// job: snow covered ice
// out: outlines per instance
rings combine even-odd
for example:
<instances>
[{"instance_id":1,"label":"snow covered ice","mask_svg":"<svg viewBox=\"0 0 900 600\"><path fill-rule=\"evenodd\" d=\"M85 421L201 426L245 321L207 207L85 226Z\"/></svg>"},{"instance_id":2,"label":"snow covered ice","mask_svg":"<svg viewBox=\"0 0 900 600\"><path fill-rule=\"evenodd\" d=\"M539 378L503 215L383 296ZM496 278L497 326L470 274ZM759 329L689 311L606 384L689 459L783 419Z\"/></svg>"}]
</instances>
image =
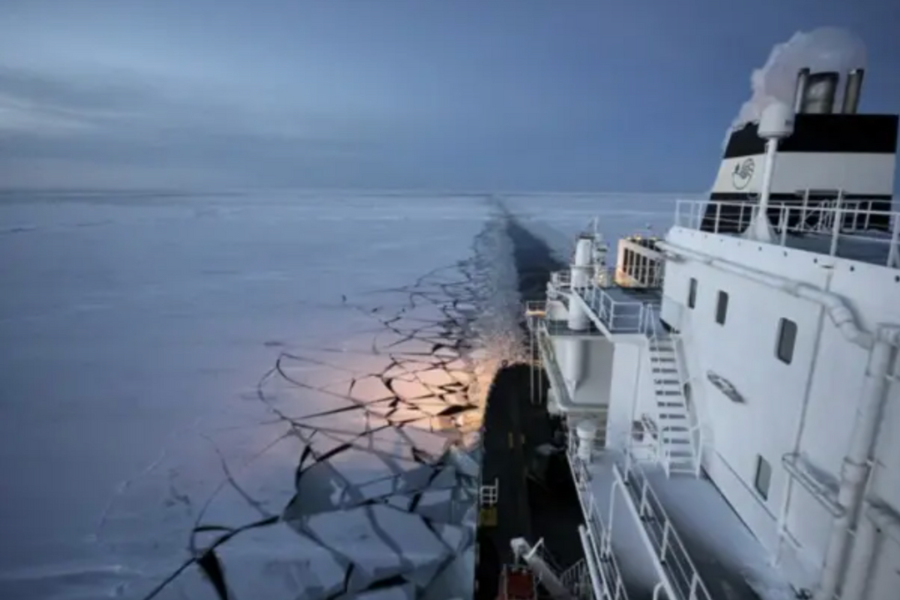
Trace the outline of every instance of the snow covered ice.
<instances>
[{"instance_id":1,"label":"snow covered ice","mask_svg":"<svg viewBox=\"0 0 900 600\"><path fill-rule=\"evenodd\" d=\"M511 249L494 206L481 197L272 194L249 196L153 196L28 194L0 196L0 336L3 360L0 462L5 483L0 535L0 598L221 598L226 588L235 598L442 598L471 596L477 461L467 455L478 428L486 389L499 363L516 353L518 309ZM510 202L535 230L567 238L604 207L610 209L608 237L627 234L651 221L666 224L672 204L619 198L570 198L565 209L547 197L530 196Z\"/></svg>"}]
</instances>

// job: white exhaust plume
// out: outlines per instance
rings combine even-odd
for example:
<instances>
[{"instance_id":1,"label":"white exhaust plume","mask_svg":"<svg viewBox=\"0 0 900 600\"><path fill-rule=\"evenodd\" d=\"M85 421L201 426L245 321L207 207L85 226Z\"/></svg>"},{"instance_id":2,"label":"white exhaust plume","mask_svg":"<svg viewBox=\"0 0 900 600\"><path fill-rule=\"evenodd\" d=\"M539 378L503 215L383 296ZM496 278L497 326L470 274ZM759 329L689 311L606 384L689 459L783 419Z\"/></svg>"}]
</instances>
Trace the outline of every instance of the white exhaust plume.
<instances>
[{"instance_id":1,"label":"white exhaust plume","mask_svg":"<svg viewBox=\"0 0 900 600\"><path fill-rule=\"evenodd\" d=\"M778 44L773 48L767 61L763 67L754 71L751 77L752 96L741 108L732 125L732 129L740 128L747 123L759 120L765 107L776 101L793 105L798 72L805 67L809 67L812 73L823 71L837 71L841 77L841 82L838 86L835 106L840 107L843 100L845 76L853 69L866 67L866 48L861 39L851 32L840 28L824 27L808 32L797 32L787 42Z\"/></svg>"}]
</instances>

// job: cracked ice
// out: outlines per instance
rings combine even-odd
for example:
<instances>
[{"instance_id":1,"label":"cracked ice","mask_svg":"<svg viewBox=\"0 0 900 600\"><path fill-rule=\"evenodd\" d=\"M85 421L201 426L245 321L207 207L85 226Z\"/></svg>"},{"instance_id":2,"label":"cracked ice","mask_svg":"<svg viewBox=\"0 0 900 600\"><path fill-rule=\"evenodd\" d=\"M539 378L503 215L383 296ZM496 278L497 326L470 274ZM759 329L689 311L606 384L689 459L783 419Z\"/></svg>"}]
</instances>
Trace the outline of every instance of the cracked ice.
<instances>
[{"instance_id":1,"label":"cracked ice","mask_svg":"<svg viewBox=\"0 0 900 600\"><path fill-rule=\"evenodd\" d=\"M425 273L394 274L389 281L408 280L385 290L358 284L345 293L306 302L353 334L340 336L314 335L302 340L287 336L264 343L272 364L262 367L258 383L243 394L243 409L227 412L211 424L201 415L182 424L152 459L119 484L92 529L104 560L65 564L55 571L0 573L0 589L18 590L16 581L48 576L65 585L65 598L123 597L172 600L182 598L210 599L441 598L471 596L478 459L475 449L487 387L501 361L514 359L521 348L518 327L516 277L502 219L494 215L473 240L468 258ZM130 523L140 518L154 524L150 539L135 536ZM134 302L146 308L165 290L148 286ZM251 286L283 275L275 268L247 280ZM174 456L195 456L196 464L186 470ZM210 373L229 376L220 365L209 365ZM170 540L184 540L178 548Z\"/></svg>"},{"instance_id":2,"label":"cracked ice","mask_svg":"<svg viewBox=\"0 0 900 600\"><path fill-rule=\"evenodd\" d=\"M360 363L367 369L351 370L345 350L330 360L316 353L282 351L257 386L256 396L281 428L273 445L288 445L299 461L293 478L295 493L280 511L272 503L273 494L251 495L261 486L248 484L221 463L226 479L220 491L195 522L191 557L170 577L145 596L149 599L178 586L180 579L201 570L219 597L315 598L440 598L471 595L474 575L475 502L478 471L477 459L472 456L484 402L484 391L497 365L517 344L515 327L480 319L502 296L496 286L504 282L494 261L504 242L500 224L492 221L473 243L473 258L427 274L408 286L369 293L370 303L341 299L346 308L368 316L377 330ZM245 503L248 521L225 523L215 517L215 502ZM488 339L502 349L493 362L476 358ZM324 410L306 410L303 400L305 392L319 399ZM259 548L282 549L277 560ZM402 303L382 302L386 297L403 296Z\"/></svg>"}]
</instances>

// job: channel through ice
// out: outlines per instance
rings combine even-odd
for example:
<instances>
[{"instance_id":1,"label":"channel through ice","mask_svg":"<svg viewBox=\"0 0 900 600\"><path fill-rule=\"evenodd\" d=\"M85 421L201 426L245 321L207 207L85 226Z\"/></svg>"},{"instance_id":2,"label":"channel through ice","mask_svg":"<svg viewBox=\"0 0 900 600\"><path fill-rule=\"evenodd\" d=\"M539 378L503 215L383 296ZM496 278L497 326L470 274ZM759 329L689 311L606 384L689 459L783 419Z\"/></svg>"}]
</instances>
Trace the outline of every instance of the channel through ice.
<instances>
[{"instance_id":1,"label":"channel through ice","mask_svg":"<svg viewBox=\"0 0 900 600\"><path fill-rule=\"evenodd\" d=\"M518 358L520 309L511 244L496 204L482 195L446 196L287 193L246 195L30 194L0 196L0 334L3 362L0 443L4 493L0 541L0 597L74 599L361 598L449 598L472 596L478 467L477 434L488 384L501 362ZM651 226L663 234L673 207L670 197L530 195L504 198L504 203L566 258L572 234L597 215L609 240Z\"/></svg>"}]
</instances>

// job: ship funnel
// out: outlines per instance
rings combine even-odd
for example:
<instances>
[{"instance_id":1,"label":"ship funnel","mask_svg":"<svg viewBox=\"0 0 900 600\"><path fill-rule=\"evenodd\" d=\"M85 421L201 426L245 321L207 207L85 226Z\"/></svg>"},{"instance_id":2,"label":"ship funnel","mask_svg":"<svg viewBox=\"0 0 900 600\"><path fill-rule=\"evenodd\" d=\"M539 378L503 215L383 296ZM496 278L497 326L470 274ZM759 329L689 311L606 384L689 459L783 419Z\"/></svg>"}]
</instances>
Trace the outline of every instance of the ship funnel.
<instances>
[{"instance_id":1,"label":"ship funnel","mask_svg":"<svg viewBox=\"0 0 900 600\"><path fill-rule=\"evenodd\" d=\"M808 75L806 88L801 106L801 113L820 114L832 114L834 107L837 87L840 75L836 72L820 72Z\"/></svg>"},{"instance_id":2,"label":"ship funnel","mask_svg":"<svg viewBox=\"0 0 900 600\"><path fill-rule=\"evenodd\" d=\"M842 113L847 114L854 114L857 112L860 99L862 83L864 76L864 69L859 68L853 70L848 74L842 108Z\"/></svg>"}]
</instances>

